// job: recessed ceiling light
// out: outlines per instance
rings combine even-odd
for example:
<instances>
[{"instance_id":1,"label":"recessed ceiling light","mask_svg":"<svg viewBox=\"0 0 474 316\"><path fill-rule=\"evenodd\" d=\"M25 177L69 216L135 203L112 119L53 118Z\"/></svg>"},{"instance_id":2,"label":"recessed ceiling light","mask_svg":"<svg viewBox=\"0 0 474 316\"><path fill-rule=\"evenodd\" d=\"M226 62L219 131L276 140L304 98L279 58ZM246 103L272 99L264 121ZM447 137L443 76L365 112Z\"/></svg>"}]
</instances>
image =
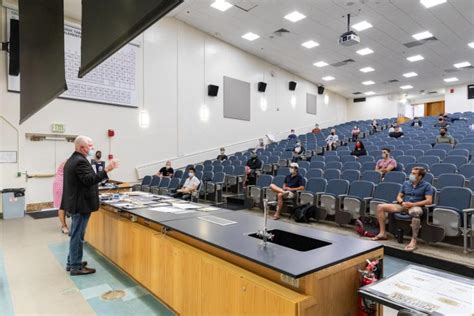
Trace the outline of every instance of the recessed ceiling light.
<instances>
[{"instance_id":1,"label":"recessed ceiling light","mask_svg":"<svg viewBox=\"0 0 474 316\"><path fill-rule=\"evenodd\" d=\"M445 78L444 81L450 83L448 82L453 82L458 81L458 78L454 77L449 77L451 78Z\"/></svg>"},{"instance_id":2,"label":"recessed ceiling light","mask_svg":"<svg viewBox=\"0 0 474 316\"><path fill-rule=\"evenodd\" d=\"M294 12L287 14L284 18L292 22L297 22L305 18L306 18L306 16L297 11L294 11Z\"/></svg>"},{"instance_id":3,"label":"recessed ceiling light","mask_svg":"<svg viewBox=\"0 0 474 316\"><path fill-rule=\"evenodd\" d=\"M424 59L424 57L420 55L413 55L415 56L407 57L407 59L408 61L413 62L419 61Z\"/></svg>"},{"instance_id":4,"label":"recessed ceiling light","mask_svg":"<svg viewBox=\"0 0 474 316\"><path fill-rule=\"evenodd\" d=\"M328 81L334 80L335 78L331 76L326 76L322 78L323 80Z\"/></svg>"},{"instance_id":5,"label":"recessed ceiling light","mask_svg":"<svg viewBox=\"0 0 474 316\"><path fill-rule=\"evenodd\" d=\"M303 46L309 49L319 46L319 43L316 42L312 40L308 40L310 41L307 41L301 44Z\"/></svg>"},{"instance_id":6,"label":"recessed ceiling light","mask_svg":"<svg viewBox=\"0 0 474 316\"><path fill-rule=\"evenodd\" d=\"M368 91L368 92L363 93L368 96L373 95L376 93L372 91Z\"/></svg>"},{"instance_id":7,"label":"recessed ceiling light","mask_svg":"<svg viewBox=\"0 0 474 316\"><path fill-rule=\"evenodd\" d=\"M245 34L241 37L243 38L250 41L253 41L259 38L260 36L254 33L250 32L249 32Z\"/></svg>"},{"instance_id":8,"label":"recessed ceiling light","mask_svg":"<svg viewBox=\"0 0 474 316\"><path fill-rule=\"evenodd\" d=\"M358 31L362 31L371 28L372 26L369 22L365 21L362 21L362 22L352 25L352 28Z\"/></svg>"},{"instance_id":9,"label":"recessed ceiling light","mask_svg":"<svg viewBox=\"0 0 474 316\"><path fill-rule=\"evenodd\" d=\"M414 72L409 72L402 75L407 78L418 76L418 74Z\"/></svg>"},{"instance_id":10,"label":"recessed ceiling light","mask_svg":"<svg viewBox=\"0 0 474 316\"><path fill-rule=\"evenodd\" d=\"M468 46L472 48L474 48L474 42L470 42L472 43L468 43Z\"/></svg>"},{"instance_id":11,"label":"recessed ceiling light","mask_svg":"<svg viewBox=\"0 0 474 316\"><path fill-rule=\"evenodd\" d=\"M314 66L319 67L317 68L323 67L328 65L329 64L323 61L320 61L318 62L313 63Z\"/></svg>"},{"instance_id":12,"label":"recessed ceiling light","mask_svg":"<svg viewBox=\"0 0 474 316\"><path fill-rule=\"evenodd\" d=\"M411 89L414 87L410 85L406 85L399 87L404 90Z\"/></svg>"},{"instance_id":13,"label":"recessed ceiling light","mask_svg":"<svg viewBox=\"0 0 474 316\"><path fill-rule=\"evenodd\" d=\"M361 83L364 85L371 85L375 84L375 82L370 80L369 81L365 81Z\"/></svg>"},{"instance_id":14,"label":"recessed ceiling light","mask_svg":"<svg viewBox=\"0 0 474 316\"><path fill-rule=\"evenodd\" d=\"M366 55L373 53L374 51L369 48L363 48L365 49L358 50L357 53L358 54L363 56Z\"/></svg>"},{"instance_id":15,"label":"recessed ceiling light","mask_svg":"<svg viewBox=\"0 0 474 316\"><path fill-rule=\"evenodd\" d=\"M457 63L453 65L456 68L462 68L471 66L472 65L468 62L467 61L463 62Z\"/></svg>"},{"instance_id":16,"label":"recessed ceiling light","mask_svg":"<svg viewBox=\"0 0 474 316\"><path fill-rule=\"evenodd\" d=\"M433 34L428 31L423 31L425 32L421 32L413 35L411 36L417 40L421 40L433 37Z\"/></svg>"},{"instance_id":17,"label":"recessed ceiling light","mask_svg":"<svg viewBox=\"0 0 474 316\"><path fill-rule=\"evenodd\" d=\"M224 0L217 0L210 5L210 6L223 12L227 10L233 6L232 4Z\"/></svg>"},{"instance_id":18,"label":"recessed ceiling light","mask_svg":"<svg viewBox=\"0 0 474 316\"><path fill-rule=\"evenodd\" d=\"M361 72L366 73L374 71L375 70L371 67L365 67L360 69Z\"/></svg>"},{"instance_id":19,"label":"recessed ceiling light","mask_svg":"<svg viewBox=\"0 0 474 316\"><path fill-rule=\"evenodd\" d=\"M426 8L430 8L432 7L446 2L448 0L420 0L420 3L426 7Z\"/></svg>"}]
</instances>

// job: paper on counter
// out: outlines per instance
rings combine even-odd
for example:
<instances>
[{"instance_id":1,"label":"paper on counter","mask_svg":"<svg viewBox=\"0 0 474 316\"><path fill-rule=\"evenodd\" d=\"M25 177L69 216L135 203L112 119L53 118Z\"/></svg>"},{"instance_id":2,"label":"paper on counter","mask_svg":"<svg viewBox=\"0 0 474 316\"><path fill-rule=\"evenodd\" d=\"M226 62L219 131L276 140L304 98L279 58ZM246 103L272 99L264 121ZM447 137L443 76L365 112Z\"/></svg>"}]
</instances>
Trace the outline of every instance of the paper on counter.
<instances>
[{"instance_id":1,"label":"paper on counter","mask_svg":"<svg viewBox=\"0 0 474 316\"><path fill-rule=\"evenodd\" d=\"M195 209L201 208L202 206L190 204L173 203L173 205L174 207L182 210Z\"/></svg>"},{"instance_id":2,"label":"paper on counter","mask_svg":"<svg viewBox=\"0 0 474 316\"><path fill-rule=\"evenodd\" d=\"M204 212L209 212L219 210L219 208L213 207L205 207L198 210Z\"/></svg>"},{"instance_id":3,"label":"paper on counter","mask_svg":"<svg viewBox=\"0 0 474 316\"><path fill-rule=\"evenodd\" d=\"M162 207L157 207L149 208L149 210L154 211L156 211L166 213L173 213L177 210L176 209L172 207L160 206Z\"/></svg>"}]
</instances>

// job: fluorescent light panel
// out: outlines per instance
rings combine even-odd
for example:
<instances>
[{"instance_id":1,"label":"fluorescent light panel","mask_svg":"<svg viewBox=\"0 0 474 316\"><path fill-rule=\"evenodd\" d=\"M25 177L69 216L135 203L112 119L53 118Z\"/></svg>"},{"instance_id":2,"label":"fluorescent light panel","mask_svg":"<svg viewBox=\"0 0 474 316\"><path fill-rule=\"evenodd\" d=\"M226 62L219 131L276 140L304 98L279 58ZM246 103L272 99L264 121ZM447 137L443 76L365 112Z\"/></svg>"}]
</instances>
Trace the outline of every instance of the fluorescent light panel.
<instances>
[{"instance_id":1,"label":"fluorescent light panel","mask_svg":"<svg viewBox=\"0 0 474 316\"><path fill-rule=\"evenodd\" d=\"M374 71L375 70L371 67L365 67L360 69L361 72L366 73Z\"/></svg>"},{"instance_id":2,"label":"fluorescent light panel","mask_svg":"<svg viewBox=\"0 0 474 316\"><path fill-rule=\"evenodd\" d=\"M412 37L419 41L420 40L422 40L433 37L433 34L428 31L423 31L425 32L422 32L412 35Z\"/></svg>"},{"instance_id":3,"label":"fluorescent light panel","mask_svg":"<svg viewBox=\"0 0 474 316\"><path fill-rule=\"evenodd\" d=\"M326 76L322 78L323 80L328 81L334 80L335 78L331 76Z\"/></svg>"},{"instance_id":4,"label":"fluorescent light panel","mask_svg":"<svg viewBox=\"0 0 474 316\"><path fill-rule=\"evenodd\" d=\"M316 42L312 40L308 40L310 41L307 41L301 44L304 47L309 49L319 46L319 43Z\"/></svg>"},{"instance_id":5,"label":"fluorescent light panel","mask_svg":"<svg viewBox=\"0 0 474 316\"><path fill-rule=\"evenodd\" d=\"M406 85L399 87L404 90L411 89L414 87L410 85Z\"/></svg>"},{"instance_id":6,"label":"fluorescent light panel","mask_svg":"<svg viewBox=\"0 0 474 316\"><path fill-rule=\"evenodd\" d=\"M471 66L472 65L468 62L467 61L463 62L457 63L453 65L456 68L462 68Z\"/></svg>"},{"instance_id":7,"label":"fluorescent light panel","mask_svg":"<svg viewBox=\"0 0 474 316\"><path fill-rule=\"evenodd\" d=\"M419 61L424 59L424 57L420 55L415 55L413 56L407 57L407 60L411 62L414 62Z\"/></svg>"},{"instance_id":8,"label":"fluorescent light panel","mask_svg":"<svg viewBox=\"0 0 474 316\"><path fill-rule=\"evenodd\" d=\"M245 34L241 37L249 41L253 41L259 38L260 36L254 33L250 32L249 32Z\"/></svg>"},{"instance_id":9,"label":"fluorescent light panel","mask_svg":"<svg viewBox=\"0 0 474 316\"><path fill-rule=\"evenodd\" d=\"M404 77L409 78L413 77L418 76L418 74L414 72L410 72L403 74Z\"/></svg>"},{"instance_id":10,"label":"fluorescent light panel","mask_svg":"<svg viewBox=\"0 0 474 316\"><path fill-rule=\"evenodd\" d=\"M447 82L447 83L452 82L458 81L458 78L454 77L449 77L451 78L445 78L444 81Z\"/></svg>"},{"instance_id":11,"label":"fluorescent light panel","mask_svg":"<svg viewBox=\"0 0 474 316\"><path fill-rule=\"evenodd\" d=\"M368 96L374 95L376 93L372 91L368 91L368 92L363 93Z\"/></svg>"},{"instance_id":12,"label":"fluorescent light panel","mask_svg":"<svg viewBox=\"0 0 474 316\"><path fill-rule=\"evenodd\" d=\"M329 64L323 61L321 61L313 63L313 65L319 68L323 67L328 65Z\"/></svg>"},{"instance_id":13,"label":"fluorescent light panel","mask_svg":"<svg viewBox=\"0 0 474 316\"><path fill-rule=\"evenodd\" d=\"M363 21L356 24L352 25L352 28L358 31L362 31L371 28L372 26L369 22L365 21Z\"/></svg>"},{"instance_id":14,"label":"fluorescent light panel","mask_svg":"<svg viewBox=\"0 0 474 316\"><path fill-rule=\"evenodd\" d=\"M446 2L448 0L420 0L420 3L427 8L430 8L435 6Z\"/></svg>"},{"instance_id":15,"label":"fluorescent light panel","mask_svg":"<svg viewBox=\"0 0 474 316\"><path fill-rule=\"evenodd\" d=\"M224 0L217 0L210 5L210 6L214 8L223 12L224 12L233 6L232 4Z\"/></svg>"},{"instance_id":16,"label":"fluorescent light panel","mask_svg":"<svg viewBox=\"0 0 474 316\"><path fill-rule=\"evenodd\" d=\"M474 42L470 42L472 43L468 43L468 46L472 48L474 48Z\"/></svg>"},{"instance_id":17,"label":"fluorescent light panel","mask_svg":"<svg viewBox=\"0 0 474 316\"><path fill-rule=\"evenodd\" d=\"M357 54L364 56L365 55L372 54L374 51L372 49L368 48L364 48L364 49L359 50L358 49Z\"/></svg>"},{"instance_id":18,"label":"fluorescent light panel","mask_svg":"<svg viewBox=\"0 0 474 316\"><path fill-rule=\"evenodd\" d=\"M297 11L293 11L292 13L287 14L284 18L294 23L299 21L305 18L306 18L306 16Z\"/></svg>"},{"instance_id":19,"label":"fluorescent light panel","mask_svg":"<svg viewBox=\"0 0 474 316\"><path fill-rule=\"evenodd\" d=\"M365 81L361 83L364 85L371 85L375 84L375 82L370 80L369 81Z\"/></svg>"}]
</instances>

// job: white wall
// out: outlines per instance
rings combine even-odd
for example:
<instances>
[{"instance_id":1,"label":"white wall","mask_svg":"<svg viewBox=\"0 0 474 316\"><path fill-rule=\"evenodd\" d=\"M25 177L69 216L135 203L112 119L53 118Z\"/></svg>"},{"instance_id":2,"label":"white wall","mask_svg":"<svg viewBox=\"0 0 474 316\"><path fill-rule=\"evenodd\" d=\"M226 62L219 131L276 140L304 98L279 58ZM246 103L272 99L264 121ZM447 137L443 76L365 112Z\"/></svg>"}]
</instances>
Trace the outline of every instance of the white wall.
<instances>
[{"instance_id":1,"label":"white wall","mask_svg":"<svg viewBox=\"0 0 474 316\"><path fill-rule=\"evenodd\" d=\"M474 111L474 99L467 99L467 87L468 83L460 86L449 87L445 89L445 111L449 113L459 112ZM451 89L454 89L453 93L450 92Z\"/></svg>"},{"instance_id":2,"label":"white wall","mask_svg":"<svg viewBox=\"0 0 474 316\"><path fill-rule=\"evenodd\" d=\"M376 118L377 119L385 118L390 117L397 117L398 112L399 108L399 98L392 95L382 95L380 96L366 97L366 101L364 102L353 103L352 99L348 102L347 113L347 117L351 120L363 120Z\"/></svg>"},{"instance_id":3,"label":"white wall","mask_svg":"<svg viewBox=\"0 0 474 316\"><path fill-rule=\"evenodd\" d=\"M269 132L281 137L293 127L304 133L317 122L324 126L333 125L347 120L347 99L329 91L330 104L324 106L322 96L318 96L318 116L306 114L306 92L317 94L316 86L260 59L205 34L175 19L165 18L145 32L145 105L150 113L151 123L147 130L138 127L138 109L134 109L60 99L53 101L19 127L19 94L6 92L5 54L0 54L0 112L20 129L20 164L0 164L0 187L27 187L27 202L40 202L52 200L51 188L52 179L30 179L26 184L23 178L16 178L17 170L33 173L54 173L57 163L66 158L73 150L72 144L61 142L32 142L25 139L25 133L49 133L51 124L57 122L66 124L66 134L85 134L93 137L96 149L102 149L105 158L108 153L107 129L114 129L117 135L112 141L112 154L121 161L121 167L112 174L113 179L131 181L137 180L137 170L144 172L154 172L165 159L173 159L176 166L215 157L219 147L226 146L229 152L254 146L258 138ZM222 118L223 75L252 82L251 103L251 122L227 119ZM0 122L0 150L15 149L14 130ZM261 94L256 91L256 83L264 78L268 84L266 94L269 108L264 112L259 108ZM289 79L299 82L296 90L297 104L293 110L290 105L290 93L287 86ZM219 95L213 99L205 95L206 87L209 82L220 86ZM209 107L209 119L205 121L200 120L200 110L203 103ZM206 79L204 83L204 57ZM271 71L275 72L275 77L270 76Z\"/></svg>"}]
</instances>

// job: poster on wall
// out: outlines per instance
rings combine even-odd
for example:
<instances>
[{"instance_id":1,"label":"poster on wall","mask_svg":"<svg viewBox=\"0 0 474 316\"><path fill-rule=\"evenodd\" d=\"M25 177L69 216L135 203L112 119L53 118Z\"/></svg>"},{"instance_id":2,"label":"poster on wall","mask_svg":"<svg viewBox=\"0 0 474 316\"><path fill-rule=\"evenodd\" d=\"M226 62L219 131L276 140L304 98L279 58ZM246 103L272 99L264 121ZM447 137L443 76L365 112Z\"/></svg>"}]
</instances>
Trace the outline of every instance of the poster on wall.
<instances>
[{"instance_id":1,"label":"poster on wall","mask_svg":"<svg viewBox=\"0 0 474 316\"><path fill-rule=\"evenodd\" d=\"M64 26L65 46L65 69L68 91L61 94L60 98L131 107L137 107L138 86L137 85L139 61L139 44L132 42L126 45L88 74L82 78L78 78L78 73L80 65L81 39L81 30L78 25L66 22ZM20 76L12 76L8 75L8 91L20 92ZM9 34L10 19L18 19L18 12L9 8L7 11L7 38Z\"/></svg>"}]
</instances>

